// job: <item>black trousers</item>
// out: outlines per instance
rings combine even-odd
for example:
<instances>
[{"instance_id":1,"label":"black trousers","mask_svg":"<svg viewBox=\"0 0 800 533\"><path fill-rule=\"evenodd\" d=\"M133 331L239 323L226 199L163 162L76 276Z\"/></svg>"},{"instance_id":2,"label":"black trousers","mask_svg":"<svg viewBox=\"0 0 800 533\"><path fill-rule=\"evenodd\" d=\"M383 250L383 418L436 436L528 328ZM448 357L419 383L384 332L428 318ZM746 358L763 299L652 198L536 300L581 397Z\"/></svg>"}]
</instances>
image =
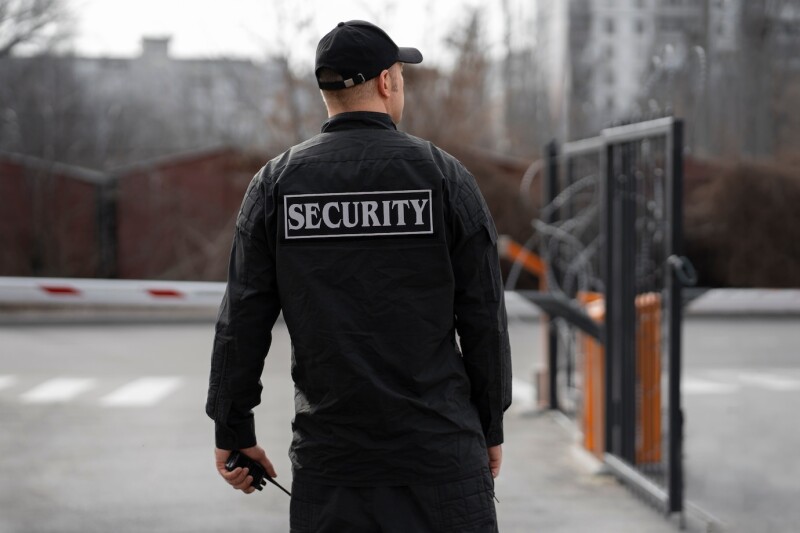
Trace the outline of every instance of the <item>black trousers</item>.
<instances>
[{"instance_id":1,"label":"black trousers","mask_svg":"<svg viewBox=\"0 0 800 533\"><path fill-rule=\"evenodd\" d=\"M290 509L291 533L498 533L494 498L494 483L488 468L481 473L458 481L429 485L394 486L388 487L343 487L296 481L292 485L292 497Z\"/></svg>"}]
</instances>

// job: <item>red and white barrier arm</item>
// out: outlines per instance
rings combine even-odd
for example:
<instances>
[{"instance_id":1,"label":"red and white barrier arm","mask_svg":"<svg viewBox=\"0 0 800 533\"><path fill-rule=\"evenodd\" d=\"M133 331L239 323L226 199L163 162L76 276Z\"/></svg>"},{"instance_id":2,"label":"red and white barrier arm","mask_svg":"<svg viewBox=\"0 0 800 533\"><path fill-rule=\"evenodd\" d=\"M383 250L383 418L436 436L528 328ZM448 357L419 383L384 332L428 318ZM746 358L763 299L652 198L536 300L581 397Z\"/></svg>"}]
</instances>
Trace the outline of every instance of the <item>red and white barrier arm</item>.
<instances>
[{"instance_id":1,"label":"red and white barrier arm","mask_svg":"<svg viewBox=\"0 0 800 533\"><path fill-rule=\"evenodd\" d=\"M190 307L218 307L224 294L226 284L222 282L200 282L58 278L38 278L0 277L0 305L46 305L51 304L82 305ZM688 315L721 314L777 314L800 315L800 290L716 289L709 291L690 303L687 309ZM539 317L538 309L518 294L510 291L505 294L509 318Z\"/></svg>"},{"instance_id":2,"label":"red and white barrier arm","mask_svg":"<svg viewBox=\"0 0 800 533\"><path fill-rule=\"evenodd\" d=\"M225 283L217 282L192 282L64 278L38 278L0 277L0 304L20 304L116 305L127 306L168 306L191 307L219 306L225 290Z\"/></svg>"},{"instance_id":3,"label":"red and white barrier arm","mask_svg":"<svg viewBox=\"0 0 800 533\"><path fill-rule=\"evenodd\" d=\"M224 294L226 284L222 282L199 282L58 278L38 278L0 277L0 305L103 305L133 307L137 306L146 307L154 306L173 307L218 307ZM537 316L538 312L535 307L520 296L512 292L506 292L506 301L509 317Z\"/></svg>"}]
</instances>

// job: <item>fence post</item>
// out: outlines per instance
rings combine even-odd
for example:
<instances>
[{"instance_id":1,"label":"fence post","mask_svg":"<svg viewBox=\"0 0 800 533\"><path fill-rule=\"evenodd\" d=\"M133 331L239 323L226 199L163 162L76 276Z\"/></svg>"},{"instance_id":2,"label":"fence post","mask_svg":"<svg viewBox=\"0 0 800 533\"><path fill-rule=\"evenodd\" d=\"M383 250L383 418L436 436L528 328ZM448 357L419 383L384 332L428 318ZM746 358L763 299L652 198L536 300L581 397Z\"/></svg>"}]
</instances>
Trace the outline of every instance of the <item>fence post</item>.
<instances>
[{"instance_id":1,"label":"fence post","mask_svg":"<svg viewBox=\"0 0 800 533\"><path fill-rule=\"evenodd\" d=\"M635 178L633 142L625 142L620 145L622 159L619 178L622 179L619 199L621 207L621 220L619 248L620 263L616 272L620 289L620 307L618 316L621 322L617 359L618 364L620 412L621 416L618 422L621 433L619 455L631 464L636 464L636 429L637 422L636 377L636 338L637 318L635 301L637 292L636 281L636 202L637 184Z\"/></svg>"},{"instance_id":2,"label":"fence post","mask_svg":"<svg viewBox=\"0 0 800 533\"><path fill-rule=\"evenodd\" d=\"M681 282L674 269L670 268L666 277L669 288L669 310L670 314L669 327L670 342L669 351L669 437L670 441L669 452L669 512L683 512L683 469L682 465L683 443L683 414L681 404L680 386L682 367L681 354L682 332L682 305ZM668 137L671 143L671 154L672 194L668 196L671 203L671 251L673 255L681 256L683 252L683 125L681 120L675 120L672 125L672 135Z\"/></svg>"},{"instance_id":3,"label":"fence post","mask_svg":"<svg viewBox=\"0 0 800 533\"><path fill-rule=\"evenodd\" d=\"M559 409L559 403L557 391L558 365L558 337L556 328L553 318L549 316L547 333L549 392L549 408L555 410ZM543 196L545 204L550 206L559 193L558 180L559 171L558 166L558 149L557 144L554 139L546 147L548 165L546 178L543 182L544 187ZM554 260L554 256L549 254L544 257L550 257L548 268L553 280L548 280L548 288L558 282L559 277L558 266ZM559 214L557 209L551 209L545 220L549 225L558 221Z\"/></svg>"},{"instance_id":4,"label":"fence post","mask_svg":"<svg viewBox=\"0 0 800 533\"><path fill-rule=\"evenodd\" d=\"M599 331L605 354L604 390L605 419L603 436L597 435L604 443L604 461L613 473L648 497L658 508L670 513L682 512L684 508L682 452L684 427L680 395L681 361L681 287L689 267L682 255L682 122L669 117L651 121L604 129L598 137L563 144L559 164L566 165L566 183L570 183L571 159L591 148L598 156L601 193L599 242L601 279L591 280L604 291L605 320ZM662 400L668 391L668 433L662 441ZM661 387L661 363L668 363L668 382ZM565 182L560 180L549 184L545 199L552 201L555 186ZM574 215L566 202L558 218ZM543 214L548 222L554 221L552 205ZM591 392L594 384L583 381L584 393ZM564 366L564 343L560 343L560 362ZM662 456L661 446L669 443L669 450ZM554 276L552 264L546 274ZM566 230L571 224L565 223L560 228ZM591 417L586 427L597 420ZM553 368L559 360L551 359ZM587 407L585 412L595 413Z\"/></svg>"},{"instance_id":5,"label":"fence post","mask_svg":"<svg viewBox=\"0 0 800 533\"><path fill-rule=\"evenodd\" d=\"M605 358L605 426L604 430L605 442L604 449L608 452L617 453L617 421L619 417L614 399L614 374L613 370L614 360L615 321L612 319L616 310L614 278L613 273L614 268L613 249L616 245L616 240L614 236L614 201L616 194L615 180L613 178L614 158L614 152L611 144L605 142L601 150L601 179L603 210L604 216L601 222L601 229L603 241L602 276L604 281L605 319L603 330L604 334L603 339Z\"/></svg>"}]
</instances>

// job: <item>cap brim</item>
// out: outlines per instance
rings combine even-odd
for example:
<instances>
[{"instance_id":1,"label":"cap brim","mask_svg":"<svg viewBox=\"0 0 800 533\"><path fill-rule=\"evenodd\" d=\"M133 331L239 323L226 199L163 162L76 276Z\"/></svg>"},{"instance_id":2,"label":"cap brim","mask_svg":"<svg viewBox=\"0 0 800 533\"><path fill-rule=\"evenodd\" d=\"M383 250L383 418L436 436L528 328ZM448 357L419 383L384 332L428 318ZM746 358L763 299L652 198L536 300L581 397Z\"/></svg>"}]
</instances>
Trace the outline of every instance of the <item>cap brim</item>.
<instances>
[{"instance_id":1,"label":"cap brim","mask_svg":"<svg viewBox=\"0 0 800 533\"><path fill-rule=\"evenodd\" d=\"M398 62L414 64L422 63L423 57L421 53L418 49L409 47L399 47L397 59Z\"/></svg>"}]
</instances>

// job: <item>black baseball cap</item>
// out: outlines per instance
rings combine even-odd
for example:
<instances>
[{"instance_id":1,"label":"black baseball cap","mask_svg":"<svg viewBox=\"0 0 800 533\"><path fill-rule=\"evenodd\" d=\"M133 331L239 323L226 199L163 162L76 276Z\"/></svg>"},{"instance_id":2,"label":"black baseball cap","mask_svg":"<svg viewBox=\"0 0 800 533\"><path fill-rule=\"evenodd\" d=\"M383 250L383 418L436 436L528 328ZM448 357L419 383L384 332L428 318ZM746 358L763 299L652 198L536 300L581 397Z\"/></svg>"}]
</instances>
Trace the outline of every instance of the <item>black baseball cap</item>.
<instances>
[{"instance_id":1,"label":"black baseball cap","mask_svg":"<svg viewBox=\"0 0 800 533\"><path fill-rule=\"evenodd\" d=\"M393 41L382 29L366 21L353 20L348 22L341 22L320 40L316 53L315 72L319 88L325 90L335 90L347 88L367 81L378 76L383 70L387 69L397 62L408 63L419 63L423 60L421 52L415 48L399 47ZM328 68L342 76L343 81L324 82L318 81L321 68Z\"/></svg>"}]
</instances>

